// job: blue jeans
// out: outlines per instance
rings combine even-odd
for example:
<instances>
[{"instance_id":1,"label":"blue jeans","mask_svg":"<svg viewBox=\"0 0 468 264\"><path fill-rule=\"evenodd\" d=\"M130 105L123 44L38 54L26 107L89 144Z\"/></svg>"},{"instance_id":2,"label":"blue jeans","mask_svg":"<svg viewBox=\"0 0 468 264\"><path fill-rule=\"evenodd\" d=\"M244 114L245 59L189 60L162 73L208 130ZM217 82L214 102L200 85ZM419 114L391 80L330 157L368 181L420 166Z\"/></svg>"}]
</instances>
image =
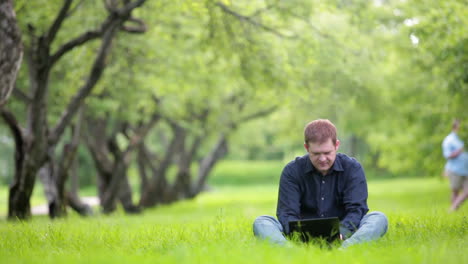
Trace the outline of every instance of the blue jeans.
<instances>
[{"instance_id":1,"label":"blue jeans","mask_svg":"<svg viewBox=\"0 0 468 264\"><path fill-rule=\"evenodd\" d=\"M342 247L345 248L351 245L371 241L376 240L384 235L388 228L388 221L386 216L380 212L375 211L365 215L362 219L357 230L348 238L343 242ZM276 244L284 245L287 241L284 235L282 226L278 220L271 216L264 215L255 219L253 226L253 231L255 236L262 239L266 239ZM341 230L344 234L347 230Z\"/></svg>"}]
</instances>

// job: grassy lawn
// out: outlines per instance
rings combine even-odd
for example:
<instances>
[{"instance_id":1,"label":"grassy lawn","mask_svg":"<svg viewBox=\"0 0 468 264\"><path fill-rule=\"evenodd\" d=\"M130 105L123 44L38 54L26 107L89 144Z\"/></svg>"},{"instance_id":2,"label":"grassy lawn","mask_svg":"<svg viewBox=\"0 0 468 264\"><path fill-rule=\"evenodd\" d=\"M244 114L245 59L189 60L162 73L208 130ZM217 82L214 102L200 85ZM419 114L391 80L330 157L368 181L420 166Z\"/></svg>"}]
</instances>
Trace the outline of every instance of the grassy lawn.
<instances>
[{"instance_id":1,"label":"grassy lawn","mask_svg":"<svg viewBox=\"0 0 468 264\"><path fill-rule=\"evenodd\" d=\"M36 216L30 222L16 223L0 220L0 263L257 263L449 263L468 263L468 202L457 213L447 213L449 193L447 182L436 178L369 180L369 209L385 212L390 220L389 233L377 242L352 247L345 250L319 248L312 245L298 244L290 248L283 248L259 241L253 237L251 225L256 216L264 214L275 215L278 176L283 165L268 163L253 163L227 162L218 167L210 181L213 187L211 191L192 200L146 210L143 215L129 216L119 211L111 216L96 215L90 218L82 218L72 213L67 219L51 221L45 216ZM1 190L2 203L6 203L6 190ZM42 194L37 194L34 203L40 203Z\"/></svg>"}]
</instances>

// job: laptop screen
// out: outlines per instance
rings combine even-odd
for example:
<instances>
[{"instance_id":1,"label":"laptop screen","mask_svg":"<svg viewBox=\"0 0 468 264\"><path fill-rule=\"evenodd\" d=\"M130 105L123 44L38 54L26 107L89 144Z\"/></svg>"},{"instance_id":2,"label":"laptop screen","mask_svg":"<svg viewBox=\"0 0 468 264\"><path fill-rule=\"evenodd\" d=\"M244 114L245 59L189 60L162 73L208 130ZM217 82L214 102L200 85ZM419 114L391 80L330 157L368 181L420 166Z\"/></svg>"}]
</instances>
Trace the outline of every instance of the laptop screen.
<instances>
[{"instance_id":1,"label":"laptop screen","mask_svg":"<svg viewBox=\"0 0 468 264\"><path fill-rule=\"evenodd\" d=\"M339 238L339 218L335 217L331 217L329 218L304 219L289 222L290 236L298 236L303 242L307 242L315 238L321 238L331 242Z\"/></svg>"}]
</instances>

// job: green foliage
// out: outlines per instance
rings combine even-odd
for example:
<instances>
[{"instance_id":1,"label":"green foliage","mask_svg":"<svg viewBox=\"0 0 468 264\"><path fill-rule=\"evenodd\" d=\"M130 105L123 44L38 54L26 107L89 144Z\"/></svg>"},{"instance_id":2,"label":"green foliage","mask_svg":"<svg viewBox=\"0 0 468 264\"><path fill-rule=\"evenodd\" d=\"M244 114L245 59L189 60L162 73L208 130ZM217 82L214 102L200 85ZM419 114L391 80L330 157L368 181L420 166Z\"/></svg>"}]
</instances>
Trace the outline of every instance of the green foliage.
<instances>
[{"instance_id":1,"label":"green foliage","mask_svg":"<svg viewBox=\"0 0 468 264\"><path fill-rule=\"evenodd\" d=\"M366 1L336 1L327 8L315 9L295 21L294 28L301 31L300 40L287 43L290 64L286 68L294 78L288 82L288 90L282 100L284 107L263 123L275 128L257 130L268 137L273 130L273 145L284 149L284 153L302 148L302 128L309 121L318 118L328 118L338 126L340 139L346 142L352 135L359 138L360 149L367 149L367 153L361 153L361 161L377 170L387 170L396 175L439 175L445 162L441 153L441 142L450 131L450 124L454 118L466 119L466 71L467 60L466 7L463 1L446 1L442 6L436 1L387 1L374 3ZM467 131L462 128L461 137L466 140ZM264 153L272 144L265 144ZM420 41L413 45L416 37ZM253 147L259 145L252 141ZM249 138L258 139L254 135Z\"/></svg>"},{"instance_id":2,"label":"green foliage","mask_svg":"<svg viewBox=\"0 0 468 264\"><path fill-rule=\"evenodd\" d=\"M386 45L390 56L385 66L386 70L385 77L387 83L386 92L388 105L386 109L391 114L379 122L379 128L372 132L371 140L375 140L382 153L381 166L390 168L397 173L403 173L414 170L422 174L430 173L437 176L442 170L444 162L441 151L441 143L443 139L450 131L451 122L455 118L466 119L466 111L467 83L464 75L467 62L466 51L466 40L468 36L465 29L468 22L465 17L466 5L461 1L447 1L441 5L435 1L425 2L416 1L413 3L394 5L401 23L394 27L397 33L391 40L397 45ZM466 138L466 131L461 130L462 138ZM407 38L412 38L412 44ZM450 31L450 36L445 34Z\"/></svg>"},{"instance_id":3,"label":"green foliage","mask_svg":"<svg viewBox=\"0 0 468 264\"><path fill-rule=\"evenodd\" d=\"M467 123L468 114L466 110L468 59L466 2L461 0L441 1L366 1L362 0L306 1L301 0L287 1L268 0L264 1L165 0L148 2L132 14L145 22L148 31L139 35L119 32L103 76L88 102L88 114L108 117L109 121L133 124L146 120L156 111L190 129L191 135L203 135L212 142L219 132L228 132L230 125L259 110L277 106L276 112L267 118L239 126L239 133L230 136L230 159L286 159L302 153L302 131L305 123L317 118L328 118L337 125L344 153L350 150L348 139L357 138L360 161L377 171L391 172L396 175L439 175L444 163L440 148L441 141L450 130L450 123L456 117ZM50 80L49 105L49 120L55 121L63 108L83 83L99 43L95 41L66 55L53 70ZM74 1L72 14L67 18L54 43L53 51L67 40L97 26L106 17L102 1ZM28 24L34 25L36 35L42 33L52 22L63 1L15 1L15 7L26 45L31 41ZM148 143L154 149L163 150L170 131L164 123L153 132ZM23 63L16 86L27 92L27 64ZM193 116L208 109L212 112L204 122ZM18 101L13 97L8 106L17 112ZM462 127L461 138L468 142L468 130ZM154 102L153 95L161 99L158 103Z\"/></svg>"}]
</instances>

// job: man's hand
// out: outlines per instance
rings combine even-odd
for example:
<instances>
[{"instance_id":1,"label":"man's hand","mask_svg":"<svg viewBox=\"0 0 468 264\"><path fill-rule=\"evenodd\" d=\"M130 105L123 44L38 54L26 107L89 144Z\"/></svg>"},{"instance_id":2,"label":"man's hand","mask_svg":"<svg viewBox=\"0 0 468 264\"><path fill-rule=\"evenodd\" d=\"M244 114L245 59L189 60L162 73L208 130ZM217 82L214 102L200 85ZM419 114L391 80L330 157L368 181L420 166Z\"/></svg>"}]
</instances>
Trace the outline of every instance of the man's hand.
<instances>
[{"instance_id":1,"label":"man's hand","mask_svg":"<svg viewBox=\"0 0 468 264\"><path fill-rule=\"evenodd\" d=\"M447 170L443 170L442 174L443 178L449 178L449 174L448 174Z\"/></svg>"},{"instance_id":2,"label":"man's hand","mask_svg":"<svg viewBox=\"0 0 468 264\"><path fill-rule=\"evenodd\" d=\"M451 159L455 158L459 155L464 151L464 148L463 147L453 152L452 153L448 158Z\"/></svg>"}]
</instances>

